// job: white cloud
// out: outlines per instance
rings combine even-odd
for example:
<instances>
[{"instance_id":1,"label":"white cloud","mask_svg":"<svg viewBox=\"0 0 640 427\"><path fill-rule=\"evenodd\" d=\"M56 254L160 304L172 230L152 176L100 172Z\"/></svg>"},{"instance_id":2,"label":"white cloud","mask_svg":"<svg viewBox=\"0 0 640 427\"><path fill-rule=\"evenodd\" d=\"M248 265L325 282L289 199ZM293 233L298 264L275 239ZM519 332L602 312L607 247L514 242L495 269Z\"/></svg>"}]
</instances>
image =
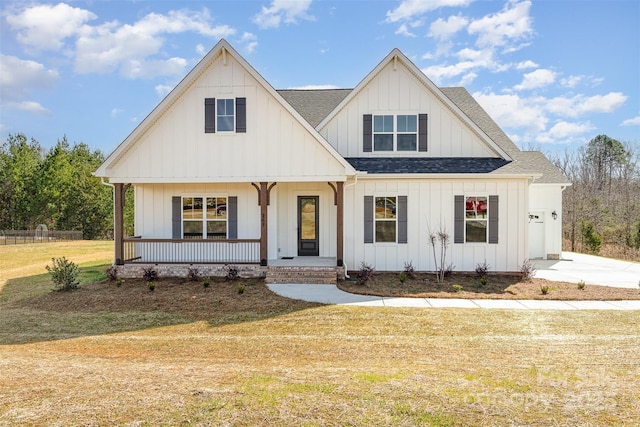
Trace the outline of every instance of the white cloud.
<instances>
[{"instance_id":1,"label":"white cloud","mask_svg":"<svg viewBox=\"0 0 640 427\"><path fill-rule=\"evenodd\" d=\"M278 28L283 21L285 24L296 23L298 19L310 20L314 20L313 16L306 14L313 0L272 0L271 6L267 7L262 6L261 11L253 17L252 21L262 29L274 28Z\"/></svg>"},{"instance_id":2,"label":"white cloud","mask_svg":"<svg viewBox=\"0 0 640 427\"><path fill-rule=\"evenodd\" d=\"M112 118L115 118L121 114L124 110L116 108L114 108L111 110L111 114L110 114Z\"/></svg>"},{"instance_id":3,"label":"white cloud","mask_svg":"<svg viewBox=\"0 0 640 427\"><path fill-rule=\"evenodd\" d=\"M204 56L207 54L207 51L205 47L201 44L197 44L195 48L196 51L199 55Z\"/></svg>"},{"instance_id":4,"label":"white cloud","mask_svg":"<svg viewBox=\"0 0 640 427\"><path fill-rule=\"evenodd\" d=\"M515 94L474 93L473 96L500 126L511 128L523 128L531 132L540 132L544 131L549 120L542 109L536 104Z\"/></svg>"},{"instance_id":5,"label":"white cloud","mask_svg":"<svg viewBox=\"0 0 640 427\"><path fill-rule=\"evenodd\" d=\"M578 95L570 97L558 97L548 98L540 96L522 97L517 94L501 94L476 92L473 96L502 128L523 129L519 139L522 142L554 143L559 142L566 143L573 142L581 136L593 131L595 127L588 121L575 121L571 119L597 113L609 113L626 101L627 97L620 93L614 92L604 95L596 95L592 96ZM546 128L550 122L554 122L553 126ZM640 118L635 118L640 122Z\"/></svg>"},{"instance_id":6,"label":"white cloud","mask_svg":"<svg viewBox=\"0 0 640 427\"><path fill-rule=\"evenodd\" d=\"M121 24L116 21L108 22L98 26L84 25L78 32L75 68L78 73L109 73L119 71L124 77L135 78L182 74L187 64L185 59L176 57L163 59L148 59L159 54L164 43L162 35L168 33L196 32L202 35L218 38L234 34L235 30L227 25L211 26L209 12L205 9L197 12L187 10L171 11L166 15L152 13L133 24Z\"/></svg>"},{"instance_id":7,"label":"white cloud","mask_svg":"<svg viewBox=\"0 0 640 427\"><path fill-rule=\"evenodd\" d=\"M395 34L410 37L416 37L414 33L413 33L408 29L408 25L406 23L402 23L395 32Z\"/></svg>"},{"instance_id":8,"label":"white cloud","mask_svg":"<svg viewBox=\"0 0 640 427\"><path fill-rule=\"evenodd\" d=\"M172 89L173 91L173 86L167 85L161 85L161 84L155 86L155 90L158 95L162 97L166 96Z\"/></svg>"},{"instance_id":9,"label":"white cloud","mask_svg":"<svg viewBox=\"0 0 640 427\"><path fill-rule=\"evenodd\" d=\"M531 5L531 1L526 1L518 3L511 1L506 4L502 11L495 13L473 21L469 24L468 30L469 34L478 34L476 45L480 47L491 47L506 46L512 49L517 48L510 43L527 38L533 34L533 30L531 25L532 21L529 13Z\"/></svg>"},{"instance_id":10,"label":"white cloud","mask_svg":"<svg viewBox=\"0 0 640 427\"><path fill-rule=\"evenodd\" d=\"M580 75L576 76L572 75L568 77L561 79L560 82L562 86L570 88L573 88L579 84L584 78L585 77Z\"/></svg>"},{"instance_id":11,"label":"white cloud","mask_svg":"<svg viewBox=\"0 0 640 427\"><path fill-rule=\"evenodd\" d=\"M626 126L633 126L635 125L640 126L640 115L636 116L636 117L624 120L621 124L621 125Z\"/></svg>"},{"instance_id":12,"label":"white cloud","mask_svg":"<svg viewBox=\"0 0 640 427\"><path fill-rule=\"evenodd\" d=\"M58 72L53 69L47 69L41 64L37 62L29 60L24 60L17 57L0 54L0 68L2 71L0 74L0 84L3 98L8 99L15 100L23 98L33 89L51 89L58 80L59 76Z\"/></svg>"},{"instance_id":13,"label":"white cloud","mask_svg":"<svg viewBox=\"0 0 640 427\"><path fill-rule=\"evenodd\" d=\"M40 5L27 8L17 14L10 14L6 16L7 22L11 28L17 32L16 37L19 42L37 50L56 50L63 47L65 39L76 34L78 29L86 22L98 18L95 14L87 10L72 7L62 2L54 6L50 5Z\"/></svg>"},{"instance_id":14,"label":"white cloud","mask_svg":"<svg viewBox=\"0 0 640 427\"><path fill-rule=\"evenodd\" d=\"M474 0L430 0L426 1L422 0L405 0L395 9L387 12L387 22L396 22L404 20L411 20L422 14L444 7L450 7L467 6Z\"/></svg>"},{"instance_id":15,"label":"white cloud","mask_svg":"<svg viewBox=\"0 0 640 427\"><path fill-rule=\"evenodd\" d=\"M541 133L535 136L535 141L543 144L554 143L568 143L573 142L574 139L587 133L592 132L595 128L590 122L582 123L572 123L563 121L559 121L558 123L554 124L548 132Z\"/></svg>"},{"instance_id":16,"label":"white cloud","mask_svg":"<svg viewBox=\"0 0 640 427\"><path fill-rule=\"evenodd\" d=\"M450 38L459 31L466 27L469 22L468 18L458 15L454 16L451 16L446 20L439 18L430 25L430 29L429 36L442 40L446 40Z\"/></svg>"},{"instance_id":17,"label":"white cloud","mask_svg":"<svg viewBox=\"0 0 640 427\"><path fill-rule=\"evenodd\" d=\"M548 112L564 117L578 117L586 114L597 113L610 113L619 107L627 100L627 96L619 92L611 92L605 95L600 95L586 96L581 94L570 97L565 97L561 96L548 99L544 98L537 99L537 102L543 105Z\"/></svg>"},{"instance_id":18,"label":"white cloud","mask_svg":"<svg viewBox=\"0 0 640 427\"><path fill-rule=\"evenodd\" d=\"M256 36L252 33L248 32L244 32L241 38L241 42L244 46L244 51L248 53L252 53L258 45L257 36Z\"/></svg>"},{"instance_id":19,"label":"white cloud","mask_svg":"<svg viewBox=\"0 0 640 427\"><path fill-rule=\"evenodd\" d=\"M515 90L528 90L542 87L550 85L554 82L556 77L556 73L550 70L546 69L539 69L530 73L524 74L522 83L514 87Z\"/></svg>"},{"instance_id":20,"label":"white cloud","mask_svg":"<svg viewBox=\"0 0 640 427\"><path fill-rule=\"evenodd\" d=\"M518 70L522 70L532 68L537 68L538 66L538 64L530 60L528 60L520 62L514 67Z\"/></svg>"},{"instance_id":21,"label":"white cloud","mask_svg":"<svg viewBox=\"0 0 640 427\"><path fill-rule=\"evenodd\" d=\"M8 107L18 109L29 112L35 114L46 116L50 116L52 115L51 111L42 106L40 103L33 101L23 101L19 102L13 102L8 104Z\"/></svg>"}]
</instances>

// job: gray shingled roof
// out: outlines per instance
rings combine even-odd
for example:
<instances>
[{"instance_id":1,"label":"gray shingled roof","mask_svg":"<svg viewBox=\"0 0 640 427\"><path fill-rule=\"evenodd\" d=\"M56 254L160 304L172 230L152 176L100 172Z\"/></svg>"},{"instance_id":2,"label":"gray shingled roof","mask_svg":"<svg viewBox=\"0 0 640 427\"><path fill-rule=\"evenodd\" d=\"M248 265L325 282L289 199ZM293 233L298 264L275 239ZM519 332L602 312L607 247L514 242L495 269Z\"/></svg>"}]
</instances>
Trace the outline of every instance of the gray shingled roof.
<instances>
[{"instance_id":1,"label":"gray shingled roof","mask_svg":"<svg viewBox=\"0 0 640 427\"><path fill-rule=\"evenodd\" d=\"M357 171L365 171L371 174L413 173L440 174L490 173L500 168L509 163L509 161L499 158L454 157L450 158L422 157L396 157L390 158L368 157L363 157L359 158L345 158Z\"/></svg>"},{"instance_id":2,"label":"gray shingled roof","mask_svg":"<svg viewBox=\"0 0 640 427\"><path fill-rule=\"evenodd\" d=\"M510 162L494 158L349 158L345 159L358 170L374 173L484 173L507 174L543 174L535 182L540 183L570 184L569 180L539 151L521 151L469 93L464 87L445 87L440 90L491 139L514 160ZM330 89L326 90L278 90L279 94L315 128L342 100L348 96L352 89Z\"/></svg>"},{"instance_id":3,"label":"gray shingled roof","mask_svg":"<svg viewBox=\"0 0 640 427\"><path fill-rule=\"evenodd\" d=\"M276 90L279 94L315 128L353 89L328 89L326 90Z\"/></svg>"}]
</instances>

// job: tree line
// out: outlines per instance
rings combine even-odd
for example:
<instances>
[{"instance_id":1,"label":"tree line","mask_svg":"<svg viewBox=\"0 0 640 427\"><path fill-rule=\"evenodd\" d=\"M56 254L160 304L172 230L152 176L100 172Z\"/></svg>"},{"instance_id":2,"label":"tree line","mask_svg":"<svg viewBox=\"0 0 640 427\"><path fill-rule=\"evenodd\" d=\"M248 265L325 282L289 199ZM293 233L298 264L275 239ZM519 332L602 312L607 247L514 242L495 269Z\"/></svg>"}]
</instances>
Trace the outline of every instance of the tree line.
<instances>
[{"instance_id":1,"label":"tree line","mask_svg":"<svg viewBox=\"0 0 640 427\"><path fill-rule=\"evenodd\" d=\"M40 224L46 225L48 229L61 230L81 230L85 239L98 239L112 237L113 227L113 214L112 189L102 184L99 178L92 175L106 157L98 150L92 150L84 143L70 145L65 137L60 140L50 149L45 149L33 138L29 140L24 134L9 135L0 150L0 230L15 230L34 229ZM128 194L130 201L127 205L128 229L132 228L133 209L132 196Z\"/></svg>"},{"instance_id":2,"label":"tree line","mask_svg":"<svg viewBox=\"0 0 640 427\"><path fill-rule=\"evenodd\" d=\"M637 143L621 142L606 135L599 135L590 140L588 144L573 152L565 152L563 156L550 156L552 160L569 179L573 184L563 192L563 210L564 250L598 254L606 250L606 255L625 258L640 259L640 154Z\"/></svg>"},{"instance_id":3,"label":"tree line","mask_svg":"<svg viewBox=\"0 0 640 427\"><path fill-rule=\"evenodd\" d=\"M92 174L106 158L99 150L92 150L84 143L70 145L65 136L47 151L34 139L28 140L24 134L8 135L0 150L0 229L33 229L44 223L49 229L66 230L81 230L87 239L110 238L113 231L113 208L112 189L104 185ZM624 143L604 135L598 135L578 150L558 156L547 155L573 183L563 192L563 208L564 250L599 253L604 246L615 248L617 253L607 255L640 258L640 151L637 144ZM133 194L130 188L126 194L125 215L125 234L133 235Z\"/></svg>"}]
</instances>

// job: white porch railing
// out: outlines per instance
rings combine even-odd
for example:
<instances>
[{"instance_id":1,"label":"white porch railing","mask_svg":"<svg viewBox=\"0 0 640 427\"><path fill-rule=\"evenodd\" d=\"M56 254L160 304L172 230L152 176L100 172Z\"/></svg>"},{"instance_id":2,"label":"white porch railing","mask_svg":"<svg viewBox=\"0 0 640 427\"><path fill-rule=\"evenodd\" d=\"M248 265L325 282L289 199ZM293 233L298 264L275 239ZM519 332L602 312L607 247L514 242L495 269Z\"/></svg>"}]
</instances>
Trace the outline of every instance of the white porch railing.
<instances>
[{"instance_id":1,"label":"white porch railing","mask_svg":"<svg viewBox=\"0 0 640 427\"><path fill-rule=\"evenodd\" d=\"M260 264L260 239L215 239L211 240L197 239L157 239L125 238L124 243L124 263L185 264L209 263L214 264Z\"/></svg>"}]
</instances>

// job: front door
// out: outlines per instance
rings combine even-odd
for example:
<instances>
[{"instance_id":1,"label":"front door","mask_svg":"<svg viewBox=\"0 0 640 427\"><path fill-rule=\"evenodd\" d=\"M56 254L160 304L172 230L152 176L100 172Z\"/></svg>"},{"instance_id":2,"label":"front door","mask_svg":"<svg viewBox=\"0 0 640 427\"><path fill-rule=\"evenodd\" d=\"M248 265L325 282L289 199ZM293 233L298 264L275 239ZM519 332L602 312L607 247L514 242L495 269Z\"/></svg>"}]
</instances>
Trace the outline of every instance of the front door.
<instances>
[{"instance_id":1,"label":"front door","mask_svg":"<svg viewBox=\"0 0 640 427\"><path fill-rule=\"evenodd\" d=\"M298 196L298 256L319 256L319 251L318 208L319 196Z\"/></svg>"},{"instance_id":2,"label":"front door","mask_svg":"<svg viewBox=\"0 0 640 427\"><path fill-rule=\"evenodd\" d=\"M529 248L529 259L544 259L545 255L545 233L544 212L530 212L529 217L529 237L530 241Z\"/></svg>"}]
</instances>

